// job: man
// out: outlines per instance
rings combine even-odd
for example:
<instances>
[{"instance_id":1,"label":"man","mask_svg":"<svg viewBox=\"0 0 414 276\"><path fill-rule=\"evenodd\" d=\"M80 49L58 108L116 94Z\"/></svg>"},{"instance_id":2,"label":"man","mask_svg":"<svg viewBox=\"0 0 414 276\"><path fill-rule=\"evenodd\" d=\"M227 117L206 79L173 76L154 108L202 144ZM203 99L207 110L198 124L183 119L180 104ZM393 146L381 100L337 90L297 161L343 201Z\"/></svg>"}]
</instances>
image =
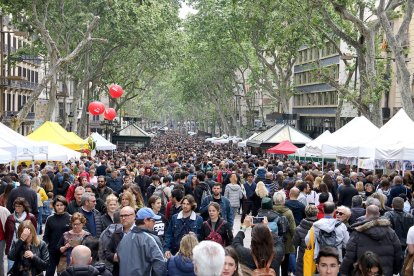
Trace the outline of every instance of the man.
<instances>
[{"instance_id":1,"label":"man","mask_svg":"<svg viewBox=\"0 0 414 276\"><path fill-rule=\"evenodd\" d=\"M74 247L71 253L71 265L64 271L59 275L64 276L75 276L80 275L78 276L84 275L97 276L99 275L106 276L113 275L109 271L105 270L101 272L95 267L91 265L92 261L91 250L87 247L83 245L79 245Z\"/></svg>"},{"instance_id":2,"label":"man","mask_svg":"<svg viewBox=\"0 0 414 276\"><path fill-rule=\"evenodd\" d=\"M106 172L107 166L106 162L104 158L101 158L100 160L100 164L97 168L96 171L96 175L99 176L106 176Z\"/></svg>"},{"instance_id":3,"label":"man","mask_svg":"<svg viewBox=\"0 0 414 276\"><path fill-rule=\"evenodd\" d=\"M253 211L253 204L252 197L255 193L256 187L256 183L252 180L254 180L254 177L252 173L248 173L246 182L243 185L245 193L245 199L242 200L242 211L241 222L243 222L246 215L250 214L251 211ZM258 214L253 214L251 215L255 216Z\"/></svg>"},{"instance_id":4,"label":"man","mask_svg":"<svg viewBox=\"0 0 414 276\"><path fill-rule=\"evenodd\" d=\"M146 196L148 200L153 194L156 190L160 184L160 177L158 175L154 175L151 177L152 181L152 182L148 187L146 191Z\"/></svg>"},{"instance_id":5,"label":"man","mask_svg":"<svg viewBox=\"0 0 414 276\"><path fill-rule=\"evenodd\" d=\"M205 175L203 172L199 172L196 174L197 178L200 182L195 188L193 192L197 205L196 211L198 211L200 206L201 206L201 202L203 198L203 194L205 198L207 195L211 195L211 190L208 184L204 181L205 179Z\"/></svg>"},{"instance_id":6,"label":"man","mask_svg":"<svg viewBox=\"0 0 414 276\"><path fill-rule=\"evenodd\" d=\"M225 252L222 246L216 242L210 241L203 241L196 245L193 249L193 255L194 271L197 276L220 276L222 272L224 264L225 256Z\"/></svg>"},{"instance_id":7,"label":"man","mask_svg":"<svg viewBox=\"0 0 414 276\"><path fill-rule=\"evenodd\" d=\"M359 217L364 216L365 214L365 210L362 206L363 199L362 198L360 195L356 195L352 197L352 201L351 216L349 219L349 224L351 225L355 223Z\"/></svg>"},{"instance_id":8,"label":"man","mask_svg":"<svg viewBox=\"0 0 414 276\"><path fill-rule=\"evenodd\" d=\"M412 215L408 214L403 211L404 205L404 200L399 197L395 197L392 202L392 206L393 210L386 212L383 216L391 222L391 226L397 235L400 241L403 253L405 252L406 246L407 232L408 234L409 229L414 223L414 219Z\"/></svg>"},{"instance_id":9,"label":"man","mask_svg":"<svg viewBox=\"0 0 414 276\"><path fill-rule=\"evenodd\" d=\"M309 194L311 190L309 185L308 183L301 180L298 180L296 183L296 187L298 188L300 193L299 194L297 198L297 200L301 203L306 207L308 203L307 202L307 194Z\"/></svg>"},{"instance_id":10,"label":"man","mask_svg":"<svg viewBox=\"0 0 414 276\"><path fill-rule=\"evenodd\" d=\"M402 257L401 246L398 237L395 232L391 227L391 224L388 219L380 218L380 212L378 206L373 205L369 205L366 210L365 220L353 225L353 231L346 247L346 252L340 271L342 275L351 275L354 267L353 264L358 260L356 259L367 251L372 251L379 257L384 273L387 276L395 274L398 274L402 266Z\"/></svg>"},{"instance_id":11,"label":"man","mask_svg":"<svg viewBox=\"0 0 414 276\"><path fill-rule=\"evenodd\" d=\"M121 177L119 175L117 170L115 169L114 168L111 172L111 176L109 177L107 177L107 181L106 182L108 187L112 189L118 196L122 193L123 181Z\"/></svg>"},{"instance_id":12,"label":"man","mask_svg":"<svg viewBox=\"0 0 414 276\"><path fill-rule=\"evenodd\" d=\"M324 202L324 218L321 219L314 223L311 229L306 236L305 239L306 244L309 244L310 236L313 231L314 235L314 242L315 240L314 249L314 258L316 259L318 255L320 249L326 246L336 247L339 253L339 260L341 261L343 257L342 254L342 250L346 245L349 239L349 234L346 225L339 221L334 218L335 208L335 204L332 202Z\"/></svg>"},{"instance_id":13,"label":"man","mask_svg":"<svg viewBox=\"0 0 414 276\"><path fill-rule=\"evenodd\" d=\"M352 197L359 194L355 187L351 185L351 180L348 178L344 178L343 181L344 182L342 188L339 193L338 206L342 206L341 205L351 208L352 202Z\"/></svg>"},{"instance_id":14,"label":"man","mask_svg":"<svg viewBox=\"0 0 414 276\"><path fill-rule=\"evenodd\" d=\"M103 225L101 216L99 212L95 209L96 203L96 199L94 194L85 192L82 196L81 199L81 207L78 211L83 214L87 220L87 222L85 226L88 232L90 232L93 237L99 237L103 230Z\"/></svg>"},{"instance_id":15,"label":"man","mask_svg":"<svg viewBox=\"0 0 414 276\"><path fill-rule=\"evenodd\" d=\"M387 205L388 206L390 207L392 203L392 201L394 197L398 197L400 194L404 194L407 196L408 200L408 202L411 202L412 196L412 194L411 189L408 188L403 185L403 181L401 177L399 176L395 176L393 180L393 186L390 191L388 196Z\"/></svg>"},{"instance_id":16,"label":"man","mask_svg":"<svg viewBox=\"0 0 414 276\"><path fill-rule=\"evenodd\" d=\"M111 237L107 247L103 249L106 260L113 264L113 268L112 272L114 276L119 276L119 260L116 251L119 244L123 237L131 231L134 226L135 218L135 212L133 208L129 206L125 206L120 211L120 217L122 228L115 230Z\"/></svg>"},{"instance_id":17,"label":"man","mask_svg":"<svg viewBox=\"0 0 414 276\"><path fill-rule=\"evenodd\" d=\"M32 214L36 217L37 217L38 211L38 202L37 193L33 190L30 187L30 176L26 174L22 174L19 180L20 184L20 186L16 188L15 188L11 191L7 200L7 208L12 214L14 211L13 203L17 197L21 197L25 199L29 204L31 211Z\"/></svg>"},{"instance_id":18,"label":"man","mask_svg":"<svg viewBox=\"0 0 414 276\"><path fill-rule=\"evenodd\" d=\"M355 188L357 181L358 183L358 174L355 172L351 172L350 175L350 184L352 184Z\"/></svg>"},{"instance_id":19,"label":"man","mask_svg":"<svg viewBox=\"0 0 414 276\"><path fill-rule=\"evenodd\" d=\"M79 186L75 188L74 199L70 201L67 208L67 212L72 215L76 212L78 212L82 205L81 202L82 195L85 193L85 188L81 186Z\"/></svg>"},{"instance_id":20,"label":"man","mask_svg":"<svg viewBox=\"0 0 414 276\"><path fill-rule=\"evenodd\" d=\"M207 171L206 173L205 182L209 185L210 189L211 190L214 185L215 181L213 179L213 172L211 171Z\"/></svg>"},{"instance_id":21,"label":"man","mask_svg":"<svg viewBox=\"0 0 414 276\"><path fill-rule=\"evenodd\" d=\"M113 190L111 188L107 187L106 182L106 178L103 176L98 176L97 180L98 184L98 195L102 200L102 201L106 202L106 199L108 195L113 194Z\"/></svg>"},{"instance_id":22,"label":"man","mask_svg":"<svg viewBox=\"0 0 414 276\"><path fill-rule=\"evenodd\" d=\"M139 171L139 175L135 177L135 182L140 188L142 194L144 198L145 202L147 202L146 191L151 182L151 181L150 177L145 175L145 170L144 168L140 168Z\"/></svg>"},{"instance_id":23,"label":"man","mask_svg":"<svg viewBox=\"0 0 414 276\"><path fill-rule=\"evenodd\" d=\"M339 272L340 267L340 263L339 256L337 249L332 247L325 247L320 250L317 257L316 261L316 265L320 276L337 276Z\"/></svg>"},{"instance_id":24,"label":"man","mask_svg":"<svg viewBox=\"0 0 414 276\"><path fill-rule=\"evenodd\" d=\"M269 197L272 198L274 193L276 192L278 188L276 183L274 182L273 181L273 176L272 172L268 172L265 174L265 178L263 182L265 185L269 193Z\"/></svg>"},{"instance_id":25,"label":"man","mask_svg":"<svg viewBox=\"0 0 414 276\"><path fill-rule=\"evenodd\" d=\"M181 201L184 196L184 192L182 190L178 189L173 189L171 193L171 200L172 201L168 202L166 209L165 216L168 222L171 218L172 218L172 216L179 213L182 209L181 205Z\"/></svg>"},{"instance_id":26,"label":"man","mask_svg":"<svg viewBox=\"0 0 414 276\"><path fill-rule=\"evenodd\" d=\"M162 276L166 274L166 263L163 255L161 242L157 236L152 233L156 219L160 219L160 216L155 215L153 211L149 208L141 208L136 215L136 226L127 234L125 234L119 244L117 251L117 258L119 261L119 275L125 276L146 275Z\"/></svg>"},{"instance_id":27,"label":"man","mask_svg":"<svg viewBox=\"0 0 414 276\"><path fill-rule=\"evenodd\" d=\"M201 204L200 211L200 215L204 218L202 219L207 220L209 216L208 215L208 206L212 201L216 202L220 205L221 213L221 217L228 222L231 226L232 227L233 226L234 218L232 210L230 203L230 201L222 195L222 187L221 183L217 182L216 182L213 187L212 191L213 195L205 198L204 199Z\"/></svg>"},{"instance_id":28,"label":"man","mask_svg":"<svg viewBox=\"0 0 414 276\"><path fill-rule=\"evenodd\" d=\"M301 220L305 217L305 208L306 206L298 200L299 193L300 193L298 188L294 187L289 191L289 196L290 200L286 201L285 206L291 210L293 214L295 221L296 225L299 225Z\"/></svg>"}]
</instances>

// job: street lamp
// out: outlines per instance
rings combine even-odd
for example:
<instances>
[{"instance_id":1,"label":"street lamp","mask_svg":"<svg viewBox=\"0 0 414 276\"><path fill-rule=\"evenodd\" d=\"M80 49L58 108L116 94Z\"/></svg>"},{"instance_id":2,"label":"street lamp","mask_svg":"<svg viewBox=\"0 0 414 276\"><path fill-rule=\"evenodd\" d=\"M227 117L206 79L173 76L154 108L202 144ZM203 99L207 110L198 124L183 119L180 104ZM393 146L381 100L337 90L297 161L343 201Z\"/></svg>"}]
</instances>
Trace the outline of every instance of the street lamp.
<instances>
[{"instance_id":1,"label":"street lamp","mask_svg":"<svg viewBox=\"0 0 414 276\"><path fill-rule=\"evenodd\" d=\"M324 124L324 131L328 130L330 126L330 120L328 119L324 119L323 126Z\"/></svg>"},{"instance_id":2,"label":"street lamp","mask_svg":"<svg viewBox=\"0 0 414 276\"><path fill-rule=\"evenodd\" d=\"M121 124L115 119L111 121L105 119L105 120L100 122L100 125L105 127L105 131L104 129L106 139L109 140L109 133L110 135L112 140L112 136L113 134L118 132L121 126Z\"/></svg>"}]
</instances>

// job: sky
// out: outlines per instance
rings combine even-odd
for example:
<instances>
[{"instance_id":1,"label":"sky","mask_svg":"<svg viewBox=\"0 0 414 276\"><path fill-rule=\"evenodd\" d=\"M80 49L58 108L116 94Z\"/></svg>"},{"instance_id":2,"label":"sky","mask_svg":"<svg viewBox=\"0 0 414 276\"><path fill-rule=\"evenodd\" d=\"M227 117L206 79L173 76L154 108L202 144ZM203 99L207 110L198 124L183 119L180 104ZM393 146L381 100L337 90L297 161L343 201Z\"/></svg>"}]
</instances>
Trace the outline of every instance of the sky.
<instances>
[{"instance_id":1,"label":"sky","mask_svg":"<svg viewBox=\"0 0 414 276\"><path fill-rule=\"evenodd\" d=\"M192 7L188 6L185 2L182 2L182 6L179 13L179 17L182 19L186 18L186 17L189 13L193 13L192 14L196 13L196 9L195 11Z\"/></svg>"}]
</instances>

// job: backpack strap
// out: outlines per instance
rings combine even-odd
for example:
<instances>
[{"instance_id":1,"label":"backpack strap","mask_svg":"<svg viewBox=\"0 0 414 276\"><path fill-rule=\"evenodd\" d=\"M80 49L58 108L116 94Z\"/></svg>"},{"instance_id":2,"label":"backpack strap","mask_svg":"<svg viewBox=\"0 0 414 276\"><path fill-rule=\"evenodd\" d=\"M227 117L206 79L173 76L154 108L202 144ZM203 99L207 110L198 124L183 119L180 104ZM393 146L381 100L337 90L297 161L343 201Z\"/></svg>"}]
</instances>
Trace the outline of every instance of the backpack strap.
<instances>
[{"instance_id":1,"label":"backpack strap","mask_svg":"<svg viewBox=\"0 0 414 276\"><path fill-rule=\"evenodd\" d=\"M265 268L267 272L268 272L274 257L274 252L272 252L272 254L269 259L267 263L266 262L266 266ZM253 253L252 255L256 268L260 268L259 267L258 261L255 255Z\"/></svg>"},{"instance_id":2,"label":"backpack strap","mask_svg":"<svg viewBox=\"0 0 414 276\"><path fill-rule=\"evenodd\" d=\"M215 232L218 232L220 228L221 228L225 221L223 219L221 223L216 229Z\"/></svg>"},{"instance_id":3,"label":"backpack strap","mask_svg":"<svg viewBox=\"0 0 414 276\"><path fill-rule=\"evenodd\" d=\"M214 232L212 228L208 222L209 221L205 221L203 222L206 226L207 224L207 226L211 232Z\"/></svg>"}]
</instances>

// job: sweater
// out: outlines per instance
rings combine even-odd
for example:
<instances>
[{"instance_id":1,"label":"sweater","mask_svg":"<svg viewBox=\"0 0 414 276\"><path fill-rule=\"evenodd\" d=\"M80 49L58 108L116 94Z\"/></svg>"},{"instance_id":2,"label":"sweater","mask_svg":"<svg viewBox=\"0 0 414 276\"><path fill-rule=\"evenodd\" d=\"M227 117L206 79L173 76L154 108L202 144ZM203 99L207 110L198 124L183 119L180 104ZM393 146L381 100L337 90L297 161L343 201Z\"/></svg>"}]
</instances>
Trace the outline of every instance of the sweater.
<instances>
[{"instance_id":1,"label":"sweater","mask_svg":"<svg viewBox=\"0 0 414 276\"><path fill-rule=\"evenodd\" d=\"M47 243L49 252L52 253L56 253L60 254L59 250L56 246L63 234L65 232L70 230L70 215L66 212L62 214L54 214L48 217L46 221L45 227L45 231L43 236L43 240Z\"/></svg>"},{"instance_id":2,"label":"sweater","mask_svg":"<svg viewBox=\"0 0 414 276\"><path fill-rule=\"evenodd\" d=\"M224 196L229 199L230 203L230 206L233 208L240 208L240 199L244 198L243 197L243 194L240 185L231 183L227 185L225 191Z\"/></svg>"}]
</instances>

